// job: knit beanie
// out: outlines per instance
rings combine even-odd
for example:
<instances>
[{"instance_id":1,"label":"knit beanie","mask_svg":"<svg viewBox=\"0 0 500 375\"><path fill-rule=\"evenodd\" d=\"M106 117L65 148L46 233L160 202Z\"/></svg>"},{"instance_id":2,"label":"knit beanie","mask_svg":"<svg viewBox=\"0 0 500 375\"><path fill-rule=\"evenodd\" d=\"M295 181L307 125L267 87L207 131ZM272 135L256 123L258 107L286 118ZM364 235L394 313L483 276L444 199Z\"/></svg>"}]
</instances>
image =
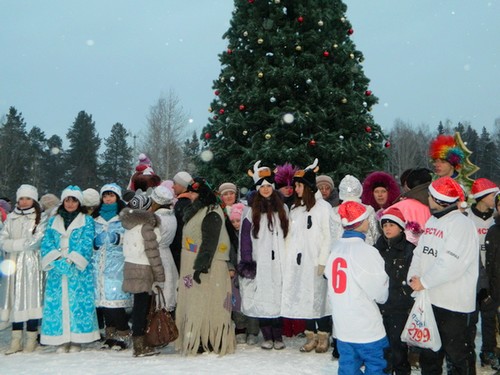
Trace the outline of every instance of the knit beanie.
<instances>
[{"instance_id":1,"label":"knit beanie","mask_svg":"<svg viewBox=\"0 0 500 375\"><path fill-rule=\"evenodd\" d=\"M151 195L151 199L155 202L161 206L166 205L168 205L172 203L174 197L172 192L171 191L171 190L164 186L160 185L155 188L154 189Z\"/></svg>"},{"instance_id":2,"label":"knit beanie","mask_svg":"<svg viewBox=\"0 0 500 375\"><path fill-rule=\"evenodd\" d=\"M334 187L334 183L331 177L327 175L320 175L316 177L316 185L319 188L320 185L324 184L329 185L331 190L333 190L335 186Z\"/></svg>"},{"instance_id":3,"label":"knit beanie","mask_svg":"<svg viewBox=\"0 0 500 375\"><path fill-rule=\"evenodd\" d=\"M118 197L120 199L122 199L122 191L120 187L115 183L109 183L111 184L106 184L101 188L100 192L100 196L102 199L103 194L106 192L111 192L115 193Z\"/></svg>"},{"instance_id":4,"label":"knit beanie","mask_svg":"<svg viewBox=\"0 0 500 375\"><path fill-rule=\"evenodd\" d=\"M225 182L219 186L218 191L221 196L226 192L231 191L235 193L237 192L237 188L235 184L229 182Z\"/></svg>"},{"instance_id":5,"label":"knit beanie","mask_svg":"<svg viewBox=\"0 0 500 375\"><path fill-rule=\"evenodd\" d=\"M137 194L128 202L128 206L133 209L143 210L147 210L151 207L152 203L152 199L143 194Z\"/></svg>"},{"instance_id":6,"label":"knit beanie","mask_svg":"<svg viewBox=\"0 0 500 375\"><path fill-rule=\"evenodd\" d=\"M240 219L241 221L242 214L245 207L246 206L242 203L236 203L231 206L231 212L229 217L231 221L233 220Z\"/></svg>"},{"instance_id":7,"label":"knit beanie","mask_svg":"<svg viewBox=\"0 0 500 375\"><path fill-rule=\"evenodd\" d=\"M26 198L30 198L35 201L38 201L38 193L37 188L31 185L27 184L22 184L18 189L16 193L16 202L18 202L20 198L24 197Z\"/></svg>"},{"instance_id":8,"label":"knit beanie","mask_svg":"<svg viewBox=\"0 0 500 375\"><path fill-rule=\"evenodd\" d=\"M83 194L81 190L78 186L72 185L70 185L64 189L61 195L61 201L63 201L68 197L72 197L76 199L83 205Z\"/></svg>"},{"instance_id":9,"label":"knit beanie","mask_svg":"<svg viewBox=\"0 0 500 375\"><path fill-rule=\"evenodd\" d=\"M86 207L95 207L99 205L100 201L100 195L98 191L92 188L89 188L84 190L82 194L83 198L82 205Z\"/></svg>"},{"instance_id":10,"label":"knit beanie","mask_svg":"<svg viewBox=\"0 0 500 375\"><path fill-rule=\"evenodd\" d=\"M183 186L183 187L187 188L190 183L191 183L193 179L189 173L184 171L180 171L173 177L173 181L179 185Z\"/></svg>"}]
</instances>

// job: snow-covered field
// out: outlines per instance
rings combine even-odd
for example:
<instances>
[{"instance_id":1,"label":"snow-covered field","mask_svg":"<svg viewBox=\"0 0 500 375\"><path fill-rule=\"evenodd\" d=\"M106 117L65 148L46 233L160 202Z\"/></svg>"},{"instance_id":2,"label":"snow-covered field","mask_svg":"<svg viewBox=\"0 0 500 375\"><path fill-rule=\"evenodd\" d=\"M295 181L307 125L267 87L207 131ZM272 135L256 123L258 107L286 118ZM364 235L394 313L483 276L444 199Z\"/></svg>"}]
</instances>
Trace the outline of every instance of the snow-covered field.
<instances>
[{"instance_id":1,"label":"snow-covered field","mask_svg":"<svg viewBox=\"0 0 500 375\"><path fill-rule=\"evenodd\" d=\"M118 374L122 375L157 374L187 374L191 375L204 374L229 374L233 375L242 374L336 374L338 369L337 361L332 361L331 352L325 354L307 353L298 352L304 338L285 338L286 349L279 351L274 350L266 351L257 346L238 345L236 353L222 357L212 354L205 353L197 356L183 357L175 353L172 344L162 350L161 355L153 357L133 358L131 349L120 352L110 351L101 351L98 344L90 344L84 347L81 353L56 354L54 347L39 347L35 353L28 354L18 353L7 356L3 354L8 347L10 340L10 329L0 330L0 374L4 375L17 374L49 374L53 375L60 374L70 375L89 374ZM480 368L478 363L478 374L492 374L496 371L485 368ZM418 370L411 374L419 374Z\"/></svg>"}]
</instances>

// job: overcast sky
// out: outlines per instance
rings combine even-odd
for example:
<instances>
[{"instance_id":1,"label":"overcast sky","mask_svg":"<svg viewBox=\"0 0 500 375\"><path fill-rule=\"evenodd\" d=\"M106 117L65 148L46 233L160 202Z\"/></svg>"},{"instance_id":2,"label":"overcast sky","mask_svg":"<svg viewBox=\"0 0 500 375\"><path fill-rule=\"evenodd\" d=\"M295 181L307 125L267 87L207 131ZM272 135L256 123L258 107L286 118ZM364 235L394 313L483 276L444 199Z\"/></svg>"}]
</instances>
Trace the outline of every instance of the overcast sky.
<instances>
[{"instance_id":1,"label":"overcast sky","mask_svg":"<svg viewBox=\"0 0 500 375\"><path fill-rule=\"evenodd\" d=\"M221 71L217 55L227 47L221 36L229 26L233 4L232 0L150 0L146 1L118 0L30 0L0 0L0 116L6 114L10 105L21 111L29 127L38 126L49 136L57 134L64 138L80 109L91 114L101 138L108 137L112 125L119 121L135 134L145 127L148 111L161 95L174 89L191 121L187 125L189 136L193 130L201 130L209 115L207 110L213 97L212 82ZM380 101L373 111L375 120L388 131L397 117L418 126L423 123L435 128L440 120L469 121L479 130L483 125L492 130L494 121L500 114L500 0L451 1L349 0L347 15L354 28L353 38L358 49L363 52L365 73L371 81L370 88Z\"/></svg>"}]
</instances>

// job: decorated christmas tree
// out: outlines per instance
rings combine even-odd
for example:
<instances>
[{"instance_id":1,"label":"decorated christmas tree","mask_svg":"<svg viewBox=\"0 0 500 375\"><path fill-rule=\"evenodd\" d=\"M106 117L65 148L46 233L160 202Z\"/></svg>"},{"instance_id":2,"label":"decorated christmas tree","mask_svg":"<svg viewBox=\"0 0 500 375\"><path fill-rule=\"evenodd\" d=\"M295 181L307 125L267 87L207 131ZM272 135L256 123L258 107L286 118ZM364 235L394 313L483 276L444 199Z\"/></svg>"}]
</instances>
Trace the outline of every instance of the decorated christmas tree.
<instances>
[{"instance_id":1,"label":"decorated christmas tree","mask_svg":"<svg viewBox=\"0 0 500 375\"><path fill-rule=\"evenodd\" d=\"M201 135L203 143L197 172L215 183L225 180L248 186L249 180L245 172L258 160L270 167L288 162L302 167L311 164L315 157L319 159L320 173L331 175L337 181L348 173L363 178L368 172L382 168L384 160L384 148L391 146L369 112L378 100L369 88L369 80L364 74L362 66L363 54L357 50L351 38L355 30L346 16L347 5L337 0L236 0L229 30L222 37L227 40L227 49L220 54L221 72L213 84L214 97L209 109L211 116Z\"/></svg>"}]
</instances>

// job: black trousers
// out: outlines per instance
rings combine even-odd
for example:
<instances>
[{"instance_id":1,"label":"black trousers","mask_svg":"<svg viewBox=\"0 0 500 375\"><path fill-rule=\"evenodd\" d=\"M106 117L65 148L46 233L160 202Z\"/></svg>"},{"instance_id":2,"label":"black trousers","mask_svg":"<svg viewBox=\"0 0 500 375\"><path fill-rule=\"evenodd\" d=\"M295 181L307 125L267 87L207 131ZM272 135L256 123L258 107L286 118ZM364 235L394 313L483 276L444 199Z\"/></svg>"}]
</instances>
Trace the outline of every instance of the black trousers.
<instances>
[{"instance_id":1,"label":"black trousers","mask_svg":"<svg viewBox=\"0 0 500 375\"><path fill-rule=\"evenodd\" d=\"M147 323L147 316L152 298L150 294L146 292L134 294L133 306L132 311L132 336L142 336L144 335Z\"/></svg>"},{"instance_id":2,"label":"black trousers","mask_svg":"<svg viewBox=\"0 0 500 375\"><path fill-rule=\"evenodd\" d=\"M128 318L126 313L125 308L108 308L103 308L104 321L106 327L113 327L120 331L125 331L129 329Z\"/></svg>"},{"instance_id":3,"label":"black trousers","mask_svg":"<svg viewBox=\"0 0 500 375\"><path fill-rule=\"evenodd\" d=\"M398 375L411 375L411 367L408 358L408 348L407 344L401 341L401 334L408 318L408 312L391 312L391 313L383 315L383 322L389 342L390 354L388 361L388 367L392 368L392 373Z\"/></svg>"},{"instance_id":4,"label":"black trousers","mask_svg":"<svg viewBox=\"0 0 500 375\"><path fill-rule=\"evenodd\" d=\"M443 360L446 355L450 374L471 375L476 374L474 345L471 333L471 326L474 325L473 313L464 313L456 312L433 306L433 310L436 320L442 343L442 347L437 353L429 349L423 349L420 355L421 375L427 375L442 374Z\"/></svg>"},{"instance_id":5,"label":"black trousers","mask_svg":"<svg viewBox=\"0 0 500 375\"><path fill-rule=\"evenodd\" d=\"M29 332L34 332L38 330L39 320L37 319L31 319L27 321L26 322L26 330ZM16 323L12 323L12 329L13 331L18 330L23 330L24 326L24 322L14 322Z\"/></svg>"},{"instance_id":6,"label":"black trousers","mask_svg":"<svg viewBox=\"0 0 500 375\"><path fill-rule=\"evenodd\" d=\"M331 332L332 327L331 318L330 316L326 316L318 319L306 319L306 329L309 331L318 332Z\"/></svg>"}]
</instances>

